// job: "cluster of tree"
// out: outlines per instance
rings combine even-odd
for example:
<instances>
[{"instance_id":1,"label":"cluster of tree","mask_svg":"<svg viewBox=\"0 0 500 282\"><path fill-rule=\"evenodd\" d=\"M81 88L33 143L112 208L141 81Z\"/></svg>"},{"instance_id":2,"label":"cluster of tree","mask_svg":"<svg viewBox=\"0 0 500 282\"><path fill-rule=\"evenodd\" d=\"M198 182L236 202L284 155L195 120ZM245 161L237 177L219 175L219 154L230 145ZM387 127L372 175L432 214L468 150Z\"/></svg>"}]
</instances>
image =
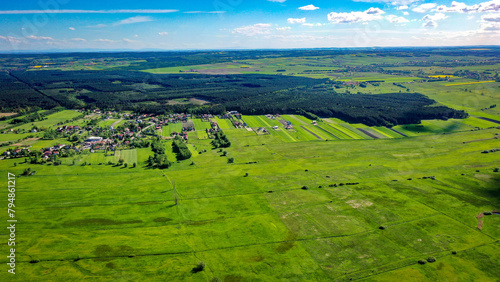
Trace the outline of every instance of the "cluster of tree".
<instances>
[{"instance_id":1,"label":"cluster of tree","mask_svg":"<svg viewBox=\"0 0 500 282\"><path fill-rule=\"evenodd\" d=\"M258 114L277 113L282 114L289 113L304 114L304 110L320 117L336 117L354 123L362 123L372 126L392 126L400 124L410 124L419 123L423 120L429 119L465 118L469 115L463 111L459 111L443 106L432 106L436 102L421 94L415 93L401 93L370 95L366 94L358 94L354 95L334 93L330 91L323 91L302 88L285 91L279 91L272 94L259 96L258 99L244 99L226 104L226 107L236 110L244 114Z\"/></svg>"},{"instance_id":2,"label":"cluster of tree","mask_svg":"<svg viewBox=\"0 0 500 282\"><path fill-rule=\"evenodd\" d=\"M45 71L41 72L16 72L16 76L34 86L37 90L46 94L62 105L72 108L92 108L126 110L141 112L159 113L186 112L190 110L194 113L198 112L218 114L222 111L225 102L262 95L283 89L293 88L301 86L310 87L326 81L302 77L254 74L246 75L226 75L220 76L175 74L151 74L140 72L114 71L105 72L95 71ZM169 105L168 101L178 98L197 98L209 101L212 105L199 106L195 105ZM75 92L60 95L55 89L66 89L73 88ZM147 88L137 88L138 84L148 84L154 87ZM120 80L120 84L115 83Z\"/></svg>"},{"instance_id":3,"label":"cluster of tree","mask_svg":"<svg viewBox=\"0 0 500 282\"><path fill-rule=\"evenodd\" d=\"M188 147L187 146L180 137L177 136L173 141L172 145L174 153L176 153L177 157L177 160L185 160L191 158L192 154Z\"/></svg>"},{"instance_id":4,"label":"cluster of tree","mask_svg":"<svg viewBox=\"0 0 500 282\"><path fill-rule=\"evenodd\" d=\"M149 167L159 168L162 169L169 168L172 164L173 163L169 161L167 156L165 152L165 148L163 144L160 139L155 139L151 144L151 148L154 154L154 156L149 156L148 160L146 162Z\"/></svg>"},{"instance_id":5,"label":"cluster of tree","mask_svg":"<svg viewBox=\"0 0 500 282\"><path fill-rule=\"evenodd\" d=\"M225 134L221 131L218 131L214 133L214 137L215 139L211 142L214 147L217 148L226 148L231 146L231 142L230 141Z\"/></svg>"},{"instance_id":6,"label":"cluster of tree","mask_svg":"<svg viewBox=\"0 0 500 282\"><path fill-rule=\"evenodd\" d=\"M1 111L16 111L22 108L31 107L37 107L45 109L50 109L59 106L56 102L48 98L14 77L4 72L0 72L0 107Z\"/></svg>"}]
</instances>

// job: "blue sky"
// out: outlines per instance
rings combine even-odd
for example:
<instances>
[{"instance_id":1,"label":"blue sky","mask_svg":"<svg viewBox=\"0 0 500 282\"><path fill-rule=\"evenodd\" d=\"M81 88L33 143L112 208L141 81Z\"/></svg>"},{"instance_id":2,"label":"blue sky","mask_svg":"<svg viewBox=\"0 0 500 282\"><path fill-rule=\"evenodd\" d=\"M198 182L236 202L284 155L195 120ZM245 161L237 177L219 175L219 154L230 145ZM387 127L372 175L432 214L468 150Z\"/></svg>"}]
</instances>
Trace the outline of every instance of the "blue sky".
<instances>
[{"instance_id":1,"label":"blue sky","mask_svg":"<svg viewBox=\"0 0 500 282\"><path fill-rule=\"evenodd\" d=\"M163 50L291 48L395 46L500 45L500 0L480 1L375 0L252 0L165 1L153 0L134 1L126 0L23 0L19 1L3 1L0 11L0 51L32 50L39 51L55 49L68 50L90 49L111 50L124 50L159 49Z\"/></svg>"}]
</instances>

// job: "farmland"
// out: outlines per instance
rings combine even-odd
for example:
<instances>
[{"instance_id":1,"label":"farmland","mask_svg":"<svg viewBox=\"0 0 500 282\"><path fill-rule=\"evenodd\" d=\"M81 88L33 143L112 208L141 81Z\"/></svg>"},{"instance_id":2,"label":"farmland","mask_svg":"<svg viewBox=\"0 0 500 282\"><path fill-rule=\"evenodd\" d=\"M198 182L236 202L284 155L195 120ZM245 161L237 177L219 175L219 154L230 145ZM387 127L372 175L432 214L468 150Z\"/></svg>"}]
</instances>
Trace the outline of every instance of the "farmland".
<instances>
[{"instance_id":1,"label":"farmland","mask_svg":"<svg viewBox=\"0 0 500 282\"><path fill-rule=\"evenodd\" d=\"M0 172L15 174L16 272L8 281L111 280L228 281L401 281L496 281L500 275L498 264L500 257L500 193L499 153L500 141L499 82L489 82L500 64L486 51L451 52L436 50L430 57L413 50L339 52L317 50L280 52L187 53L181 63L171 54L159 54L157 59L141 60L146 54L109 54L109 59L90 66L90 54L40 60L37 65L47 65L46 70L34 70L26 56L13 61L27 65L30 73L11 71L37 92L26 91L27 107L6 107L0 123ZM5 278L9 251L7 231L0 234L3 269L0 278ZM46 94L46 108L28 97L39 95ZM460 57L472 66L455 66ZM90 72L80 71L80 66L94 69ZM149 72L162 80L148 79ZM6 208L9 202L6 197L0 203ZM8 214L4 212L0 218L6 223ZM35 86L36 76L45 79Z\"/></svg>"}]
</instances>

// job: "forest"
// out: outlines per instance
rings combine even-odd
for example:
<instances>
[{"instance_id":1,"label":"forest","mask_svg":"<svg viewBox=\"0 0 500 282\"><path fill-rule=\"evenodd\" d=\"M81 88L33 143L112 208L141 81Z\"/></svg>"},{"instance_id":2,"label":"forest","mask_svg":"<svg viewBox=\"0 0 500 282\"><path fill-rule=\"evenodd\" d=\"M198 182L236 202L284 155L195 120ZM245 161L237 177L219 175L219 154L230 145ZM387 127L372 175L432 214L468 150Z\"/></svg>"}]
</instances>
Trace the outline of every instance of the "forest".
<instances>
[{"instance_id":1,"label":"forest","mask_svg":"<svg viewBox=\"0 0 500 282\"><path fill-rule=\"evenodd\" d=\"M316 79L304 77L279 75L259 74L222 75L186 74L156 74L128 71L18 71L3 75L2 88L8 90L0 94L0 108L7 109L13 104L10 89L17 87L18 94L16 98L16 105L37 106L46 109L54 108L59 105L70 109L91 108L122 110L129 110L141 113L164 114L178 112L221 114L228 110L237 110L244 114L302 114L306 112L323 117L336 117L351 122L359 122L369 125L393 126L400 124L418 123L423 119L438 119L465 118L468 114L443 106L431 106L436 102L421 94L406 92L380 95L339 93L335 91L336 84L328 79ZM179 104L171 104L170 101L181 98L197 98L207 102L207 105Z\"/></svg>"}]
</instances>

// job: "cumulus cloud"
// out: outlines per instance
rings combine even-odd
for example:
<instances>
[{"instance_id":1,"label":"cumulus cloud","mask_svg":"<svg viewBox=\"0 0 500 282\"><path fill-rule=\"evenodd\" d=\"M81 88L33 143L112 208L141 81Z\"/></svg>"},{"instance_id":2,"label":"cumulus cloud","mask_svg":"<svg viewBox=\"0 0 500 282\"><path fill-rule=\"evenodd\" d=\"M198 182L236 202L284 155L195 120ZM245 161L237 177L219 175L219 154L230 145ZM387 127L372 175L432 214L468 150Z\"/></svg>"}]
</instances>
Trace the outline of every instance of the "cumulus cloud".
<instances>
[{"instance_id":1,"label":"cumulus cloud","mask_svg":"<svg viewBox=\"0 0 500 282\"><path fill-rule=\"evenodd\" d=\"M309 27L319 26L323 26L322 25L321 23L312 24L314 23L304 23L301 25Z\"/></svg>"},{"instance_id":2,"label":"cumulus cloud","mask_svg":"<svg viewBox=\"0 0 500 282\"><path fill-rule=\"evenodd\" d=\"M55 40L51 37L49 37L37 36L31 35L26 37L27 39L36 40Z\"/></svg>"},{"instance_id":3,"label":"cumulus cloud","mask_svg":"<svg viewBox=\"0 0 500 282\"><path fill-rule=\"evenodd\" d=\"M403 12L403 15L408 16L409 14L409 12L405 12L407 11Z\"/></svg>"},{"instance_id":4,"label":"cumulus cloud","mask_svg":"<svg viewBox=\"0 0 500 282\"><path fill-rule=\"evenodd\" d=\"M165 36L169 34L168 32L159 32L158 34L161 36Z\"/></svg>"},{"instance_id":5,"label":"cumulus cloud","mask_svg":"<svg viewBox=\"0 0 500 282\"><path fill-rule=\"evenodd\" d=\"M500 22L500 13L496 14L488 14L481 17L482 21L489 22Z\"/></svg>"},{"instance_id":6,"label":"cumulus cloud","mask_svg":"<svg viewBox=\"0 0 500 282\"><path fill-rule=\"evenodd\" d=\"M395 9L399 10L406 10L410 7L407 5L402 5L404 6L400 6Z\"/></svg>"},{"instance_id":7,"label":"cumulus cloud","mask_svg":"<svg viewBox=\"0 0 500 282\"><path fill-rule=\"evenodd\" d=\"M433 15L427 15L422 18L423 21L434 21L443 20L449 17L442 13L436 13Z\"/></svg>"},{"instance_id":8,"label":"cumulus cloud","mask_svg":"<svg viewBox=\"0 0 500 282\"><path fill-rule=\"evenodd\" d=\"M483 23L481 24L479 32L500 32L500 23L498 22L490 22L488 23Z\"/></svg>"},{"instance_id":9,"label":"cumulus cloud","mask_svg":"<svg viewBox=\"0 0 500 282\"><path fill-rule=\"evenodd\" d=\"M320 8L315 6L311 4L310 5L302 6L304 7L299 7L300 10L303 10L310 11L319 9Z\"/></svg>"},{"instance_id":10,"label":"cumulus cloud","mask_svg":"<svg viewBox=\"0 0 500 282\"><path fill-rule=\"evenodd\" d=\"M291 27L279 27L275 29L279 31L284 31L291 30Z\"/></svg>"},{"instance_id":11,"label":"cumulus cloud","mask_svg":"<svg viewBox=\"0 0 500 282\"><path fill-rule=\"evenodd\" d=\"M435 3L425 3L427 4L422 4L412 9L412 11L419 13L425 13L429 11L437 6Z\"/></svg>"},{"instance_id":12,"label":"cumulus cloud","mask_svg":"<svg viewBox=\"0 0 500 282\"><path fill-rule=\"evenodd\" d=\"M12 44L12 43L16 43L16 44L21 42L22 41L18 38L10 36L4 37L6 36L0 36L0 40L3 40Z\"/></svg>"},{"instance_id":13,"label":"cumulus cloud","mask_svg":"<svg viewBox=\"0 0 500 282\"><path fill-rule=\"evenodd\" d=\"M108 39L98 39L94 41L97 41L95 42L108 43L112 43L115 41Z\"/></svg>"},{"instance_id":14,"label":"cumulus cloud","mask_svg":"<svg viewBox=\"0 0 500 282\"><path fill-rule=\"evenodd\" d=\"M385 12L378 8L371 8L363 12L338 13L334 12L328 14L328 20L333 23L351 23L364 22L376 20L379 20L383 18L381 15L385 13Z\"/></svg>"},{"instance_id":15,"label":"cumulus cloud","mask_svg":"<svg viewBox=\"0 0 500 282\"><path fill-rule=\"evenodd\" d=\"M391 23L395 23L400 24L409 22L409 20L403 17L399 17L395 15L390 15L385 18L391 22Z\"/></svg>"},{"instance_id":16,"label":"cumulus cloud","mask_svg":"<svg viewBox=\"0 0 500 282\"><path fill-rule=\"evenodd\" d=\"M306 22L306 18L289 18L288 17L287 22L291 24L295 24L299 23L302 24Z\"/></svg>"},{"instance_id":17,"label":"cumulus cloud","mask_svg":"<svg viewBox=\"0 0 500 282\"><path fill-rule=\"evenodd\" d=\"M233 33L242 34L248 36L263 35L270 34L271 32L271 28L272 28L271 24L260 23L252 25L238 28L237 28L233 30Z\"/></svg>"},{"instance_id":18,"label":"cumulus cloud","mask_svg":"<svg viewBox=\"0 0 500 282\"><path fill-rule=\"evenodd\" d=\"M136 23L149 22L154 20L151 17L147 16L134 16L136 17L131 17L120 21L115 23L115 25L133 24Z\"/></svg>"},{"instance_id":19,"label":"cumulus cloud","mask_svg":"<svg viewBox=\"0 0 500 282\"><path fill-rule=\"evenodd\" d=\"M376 3L385 3L390 4L394 6L408 5L413 3L416 2L421 1L419 0L352 0L356 2Z\"/></svg>"},{"instance_id":20,"label":"cumulus cloud","mask_svg":"<svg viewBox=\"0 0 500 282\"><path fill-rule=\"evenodd\" d=\"M443 12L451 12L464 13L487 12L491 12L495 11L496 12L500 11L500 0L491 0L493 1L484 2L477 4L469 6L462 2L453 1L450 7L445 5L441 5L436 8L436 11Z\"/></svg>"},{"instance_id":21,"label":"cumulus cloud","mask_svg":"<svg viewBox=\"0 0 500 282\"><path fill-rule=\"evenodd\" d=\"M429 21L425 22L422 26L425 28L434 28L438 26L438 24L434 21L430 20L432 21Z\"/></svg>"}]
</instances>

